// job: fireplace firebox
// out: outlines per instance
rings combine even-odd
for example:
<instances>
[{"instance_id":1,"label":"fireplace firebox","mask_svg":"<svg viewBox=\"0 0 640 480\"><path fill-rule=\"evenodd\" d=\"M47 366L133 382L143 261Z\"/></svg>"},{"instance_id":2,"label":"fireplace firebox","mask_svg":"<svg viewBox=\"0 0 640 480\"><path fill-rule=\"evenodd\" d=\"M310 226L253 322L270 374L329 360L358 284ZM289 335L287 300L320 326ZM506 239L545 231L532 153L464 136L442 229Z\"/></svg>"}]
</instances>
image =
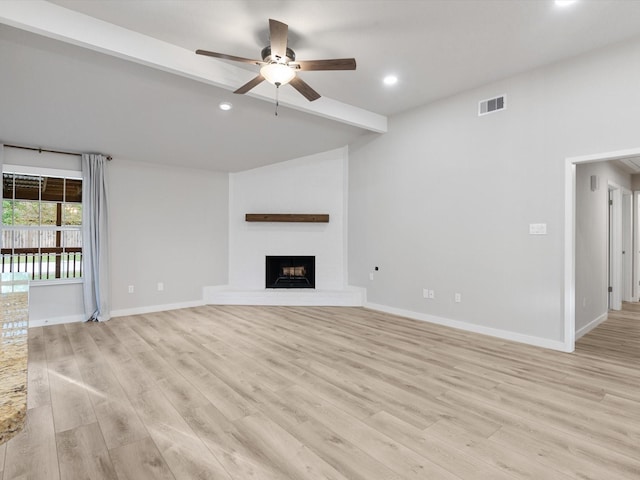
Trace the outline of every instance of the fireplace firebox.
<instances>
[{"instance_id":1,"label":"fireplace firebox","mask_svg":"<svg viewBox=\"0 0 640 480\"><path fill-rule=\"evenodd\" d=\"M315 288L315 256L266 256L266 279L265 284L266 288Z\"/></svg>"}]
</instances>

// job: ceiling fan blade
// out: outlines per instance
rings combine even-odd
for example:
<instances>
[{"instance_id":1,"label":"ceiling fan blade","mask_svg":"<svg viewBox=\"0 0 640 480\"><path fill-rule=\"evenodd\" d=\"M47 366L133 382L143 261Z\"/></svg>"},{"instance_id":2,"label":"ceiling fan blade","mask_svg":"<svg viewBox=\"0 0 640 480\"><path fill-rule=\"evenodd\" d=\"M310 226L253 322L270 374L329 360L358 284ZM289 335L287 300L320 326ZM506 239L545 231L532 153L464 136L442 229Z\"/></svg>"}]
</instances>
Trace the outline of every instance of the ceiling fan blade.
<instances>
[{"instance_id":1,"label":"ceiling fan blade","mask_svg":"<svg viewBox=\"0 0 640 480\"><path fill-rule=\"evenodd\" d=\"M341 59L314 60L296 61L289 64L291 65L299 65L299 69L305 71L335 70L356 70L356 62L354 58L345 58Z\"/></svg>"},{"instance_id":2,"label":"ceiling fan blade","mask_svg":"<svg viewBox=\"0 0 640 480\"><path fill-rule=\"evenodd\" d=\"M199 49L195 53L200 55L204 55L238 62L247 63L258 65L262 65L264 62L258 60L254 60L242 57L213 52Z\"/></svg>"},{"instance_id":3,"label":"ceiling fan blade","mask_svg":"<svg viewBox=\"0 0 640 480\"><path fill-rule=\"evenodd\" d=\"M260 74L254 78L233 92L233 93L238 94L244 94L246 93L265 80L266 79Z\"/></svg>"},{"instance_id":4,"label":"ceiling fan blade","mask_svg":"<svg viewBox=\"0 0 640 480\"><path fill-rule=\"evenodd\" d=\"M270 43L271 49L271 57L274 58L279 57L284 59L286 55L288 28L287 24L269 18Z\"/></svg>"},{"instance_id":5,"label":"ceiling fan blade","mask_svg":"<svg viewBox=\"0 0 640 480\"><path fill-rule=\"evenodd\" d=\"M316 100L322 96L312 88L298 76L296 76L290 81L290 85L291 85L308 100L312 101Z\"/></svg>"}]
</instances>

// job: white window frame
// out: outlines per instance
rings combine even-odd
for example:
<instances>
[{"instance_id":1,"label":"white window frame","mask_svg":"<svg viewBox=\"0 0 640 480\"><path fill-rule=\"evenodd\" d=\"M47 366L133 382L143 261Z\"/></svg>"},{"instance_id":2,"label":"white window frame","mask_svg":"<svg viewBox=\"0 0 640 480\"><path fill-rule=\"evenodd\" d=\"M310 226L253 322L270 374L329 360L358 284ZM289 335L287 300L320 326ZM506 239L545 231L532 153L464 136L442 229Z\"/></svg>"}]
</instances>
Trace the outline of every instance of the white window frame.
<instances>
[{"instance_id":1,"label":"white window frame","mask_svg":"<svg viewBox=\"0 0 640 480\"><path fill-rule=\"evenodd\" d=\"M31 175L45 177L53 177L83 180L82 172L77 170L58 169L43 167L21 165L9 164L2 164L2 173L9 173L21 175ZM83 283L83 277L75 278L36 279L31 281L33 285L61 284L74 283ZM55 230L53 231L65 230L57 226L10 226L10 227L0 224L0 230L27 230L32 229L40 231L45 230ZM77 230L77 228L73 228L69 230ZM0 235L0 243L2 239L2 235Z\"/></svg>"}]
</instances>

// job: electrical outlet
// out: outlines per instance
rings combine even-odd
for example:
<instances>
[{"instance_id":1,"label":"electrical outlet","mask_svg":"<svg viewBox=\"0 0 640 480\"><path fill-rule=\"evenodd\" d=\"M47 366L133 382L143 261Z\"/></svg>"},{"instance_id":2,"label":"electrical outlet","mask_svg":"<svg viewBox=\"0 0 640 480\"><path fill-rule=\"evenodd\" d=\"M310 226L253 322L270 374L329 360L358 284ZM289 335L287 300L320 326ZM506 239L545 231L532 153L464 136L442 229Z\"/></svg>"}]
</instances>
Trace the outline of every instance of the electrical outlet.
<instances>
[{"instance_id":1,"label":"electrical outlet","mask_svg":"<svg viewBox=\"0 0 640 480\"><path fill-rule=\"evenodd\" d=\"M423 289L423 298L429 298L428 293L429 292L428 289Z\"/></svg>"},{"instance_id":2,"label":"electrical outlet","mask_svg":"<svg viewBox=\"0 0 640 480\"><path fill-rule=\"evenodd\" d=\"M462 300L461 293L455 293L454 296L454 301L457 303L461 303Z\"/></svg>"},{"instance_id":3,"label":"electrical outlet","mask_svg":"<svg viewBox=\"0 0 640 480\"><path fill-rule=\"evenodd\" d=\"M133 285L129 285L128 288L128 292L129 294L133 294L134 292L134 287Z\"/></svg>"},{"instance_id":4,"label":"electrical outlet","mask_svg":"<svg viewBox=\"0 0 640 480\"><path fill-rule=\"evenodd\" d=\"M158 282L157 285L157 289L158 291L162 291L164 290L164 286L163 282Z\"/></svg>"}]
</instances>

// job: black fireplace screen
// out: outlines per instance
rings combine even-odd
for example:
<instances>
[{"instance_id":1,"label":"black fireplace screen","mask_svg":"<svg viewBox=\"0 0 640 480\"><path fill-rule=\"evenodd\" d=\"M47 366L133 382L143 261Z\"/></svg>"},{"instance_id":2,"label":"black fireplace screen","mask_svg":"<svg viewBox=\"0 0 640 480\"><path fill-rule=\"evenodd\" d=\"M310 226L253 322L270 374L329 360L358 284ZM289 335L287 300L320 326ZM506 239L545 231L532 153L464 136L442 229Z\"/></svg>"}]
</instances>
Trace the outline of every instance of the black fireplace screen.
<instances>
[{"instance_id":1,"label":"black fireplace screen","mask_svg":"<svg viewBox=\"0 0 640 480\"><path fill-rule=\"evenodd\" d=\"M315 256L266 256L266 279L265 284L266 288L315 288Z\"/></svg>"}]
</instances>

